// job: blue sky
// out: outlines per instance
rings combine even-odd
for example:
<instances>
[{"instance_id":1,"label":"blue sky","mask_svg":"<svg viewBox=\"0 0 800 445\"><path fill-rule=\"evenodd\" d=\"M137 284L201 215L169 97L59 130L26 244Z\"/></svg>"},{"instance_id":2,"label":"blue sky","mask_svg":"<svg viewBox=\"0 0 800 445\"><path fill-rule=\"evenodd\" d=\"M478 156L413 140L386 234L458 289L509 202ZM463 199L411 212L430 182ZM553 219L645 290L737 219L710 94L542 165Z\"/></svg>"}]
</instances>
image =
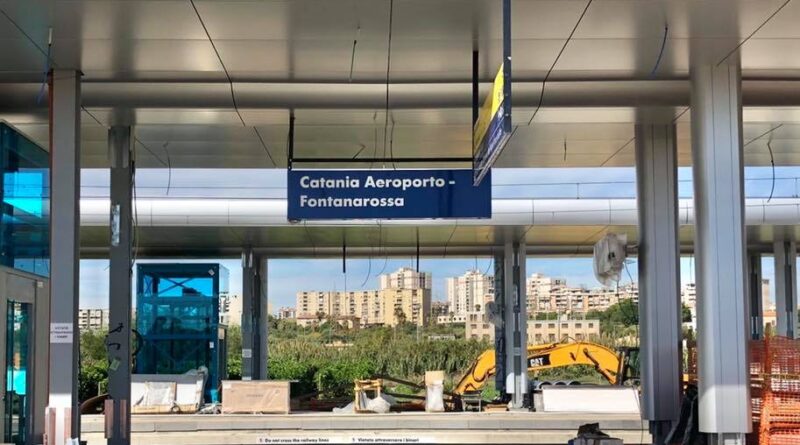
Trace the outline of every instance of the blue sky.
<instances>
[{"instance_id":1,"label":"blue sky","mask_svg":"<svg viewBox=\"0 0 800 445\"><path fill-rule=\"evenodd\" d=\"M274 310L282 306L294 306L296 292L302 290L325 290L378 289L379 273L389 273L401 267L415 267L414 258L385 260L381 258L370 261L363 259L355 259L347 261L347 274L342 274L342 264L340 259L300 259L270 260L268 266L268 294ZM594 287L599 285L593 275L591 258L550 258L534 257L527 260L527 274L538 272L550 276L568 279L568 285ZM108 307L108 260L82 260L80 285L81 307ZM445 281L447 277L456 276L476 267L476 258L443 259L439 258L421 258L420 269L433 274L433 299L446 300ZM203 259L194 261L180 260L184 262L218 262L228 268L230 275L230 292L237 294L241 293L241 261L237 259ZM681 281L685 283L694 282L693 258L684 256L681 260ZM774 266L772 257L764 256L762 261L763 275L774 283ZM493 272L492 260L485 258L477 258L477 270ZM634 281L638 278L636 259L630 259L628 269ZM631 282L627 273L622 276L621 284Z\"/></svg>"}]
</instances>

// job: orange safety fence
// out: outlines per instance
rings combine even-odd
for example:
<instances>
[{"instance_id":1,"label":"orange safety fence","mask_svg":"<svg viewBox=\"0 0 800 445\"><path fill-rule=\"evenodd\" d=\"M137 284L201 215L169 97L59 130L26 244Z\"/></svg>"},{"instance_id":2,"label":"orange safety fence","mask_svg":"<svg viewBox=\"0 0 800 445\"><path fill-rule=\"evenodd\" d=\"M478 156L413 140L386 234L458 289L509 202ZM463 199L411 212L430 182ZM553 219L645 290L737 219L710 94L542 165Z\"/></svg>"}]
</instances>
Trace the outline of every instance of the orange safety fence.
<instances>
[{"instance_id":1,"label":"orange safety fence","mask_svg":"<svg viewBox=\"0 0 800 445\"><path fill-rule=\"evenodd\" d=\"M800 445L800 340L778 337L767 337L763 342L763 350L759 350L760 358L760 373L762 401L760 411L758 432L760 445Z\"/></svg>"},{"instance_id":2,"label":"orange safety fence","mask_svg":"<svg viewBox=\"0 0 800 445\"><path fill-rule=\"evenodd\" d=\"M750 381L754 427L753 434L748 436L748 444L769 445L800 445L800 340L781 337L769 337L763 340L754 340L750 342ZM697 348L695 342L687 342L685 354L686 361L684 372L690 383L696 383L697 375Z\"/></svg>"}]
</instances>

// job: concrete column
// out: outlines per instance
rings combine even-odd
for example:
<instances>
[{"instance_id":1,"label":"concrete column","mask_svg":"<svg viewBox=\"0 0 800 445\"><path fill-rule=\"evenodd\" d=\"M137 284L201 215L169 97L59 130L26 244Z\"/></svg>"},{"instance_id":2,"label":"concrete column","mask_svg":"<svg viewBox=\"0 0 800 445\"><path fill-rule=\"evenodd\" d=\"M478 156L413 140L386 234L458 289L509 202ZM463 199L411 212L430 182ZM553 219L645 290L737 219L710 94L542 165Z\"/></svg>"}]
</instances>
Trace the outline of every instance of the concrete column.
<instances>
[{"instance_id":1,"label":"concrete column","mask_svg":"<svg viewBox=\"0 0 800 445\"><path fill-rule=\"evenodd\" d=\"M518 409L523 408L525 394L528 392L527 383L527 338L524 337L527 325L526 304L524 293L524 286L520 286L520 281L524 279L525 244L509 241L504 245L504 291L505 297L504 312L506 348L505 361L505 392L510 395L513 408Z\"/></svg>"},{"instance_id":2,"label":"concrete column","mask_svg":"<svg viewBox=\"0 0 800 445\"><path fill-rule=\"evenodd\" d=\"M764 305L763 307L761 254L757 252L750 252L748 256L748 293L750 304L750 335L752 339L757 340L763 338L764 331L763 315Z\"/></svg>"},{"instance_id":3,"label":"concrete column","mask_svg":"<svg viewBox=\"0 0 800 445\"><path fill-rule=\"evenodd\" d=\"M495 294L494 304L499 318L502 322L495 324L495 377L495 386L497 391L501 394L506 393L506 372L505 359L506 355L505 304L506 299L505 282L505 254L496 254L494 257L494 272Z\"/></svg>"},{"instance_id":4,"label":"concrete column","mask_svg":"<svg viewBox=\"0 0 800 445\"><path fill-rule=\"evenodd\" d=\"M774 243L776 319L776 335L792 338L798 337L797 314L798 309L797 288L797 248L795 242L781 240Z\"/></svg>"},{"instance_id":5,"label":"concrete column","mask_svg":"<svg viewBox=\"0 0 800 445\"><path fill-rule=\"evenodd\" d=\"M256 377L260 380L267 380L269 375L268 372L268 332L269 323L268 294L268 259L259 255L257 258L259 266L258 274L259 288L259 314L260 314L257 331L258 335L259 354L258 373Z\"/></svg>"},{"instance_id":6,"label":"concrete column","mask_svg":"<svg viewBox=\"0 0 800 445\"><path fill-rule=\"evenodd\" d=\"M242 258L242 275L243 279L241 328L242 332L242 380L251 380L256 377L258 372L257 367L258 344L256 340L256 327L258 324L258 316L257 312L260 307L258 303L258 283L256 257L252 250L248 248L244 252Z\"/></svg>"},{"instance_id":7,"label":"concrete column","mask_svg":"<svg viewBox=\"0 0 800 445\"><path fill-rule=\"evenodd\" d=\"M741 78L739 55L735 53L721 61L718 51L707 51L702 48L691 48L691 109L692 125L696 267L698 307L698 327L699 415L701 431L714 434L710 441L731 444L744 443L744 434L751 431L751 406L748 365L749 309L747 304L746 285L742 135Z\"/></svg>"},{"instance_id":8,"label":"concrete column","mask_svg":"<svg viewBox=\"0 0 800 445\"><path fill-rule=\"evenodd\" d=\"M80 437L78 398L78 386L79 334L77 329L79 302L79 257L80 123L81 84L79 71L55 70L52 75L51 141L51 189L50 212L52 233L50 270L51 306L50 329L52 333L49 360L49 392L47 432L53 443L63 444L66 439Z\"/></svg>"},{"instance_id":9,"label":"concrete column","mask_svg":"<svg viewBox=\"0 0 800 445\"><path fill-rule=\"evenodd\" d=\"M109 130L108 139L111 164L111 187L109 273L110 300L109 305L109 330L107 346L110 363L108 372L109 378L109 400L113 406L111 410L107 409L105 416L110 416L111 433L108 438L108 445L125 445L130 444L131 338L131 312L132 307L131 288L132 262L132 189L134 145L131 127L114 126Z\"/></svg>"},{"instance_id":10,"label":"concrete column","mask_svg":"<svg viewBox=\"0 0 800 445\"><path fill-rule=\"evenodd\" d=\"M650 421L650 428L655 444L663 444L674 422L679 419L681 398L681 347L682 335L681 326L680 277L677 210L677 154L675 124L637 124L635 128L637 188L637 198L639 221L638 265L639 269L642 402L642 418Z\"/></svg>"}]
</instances>

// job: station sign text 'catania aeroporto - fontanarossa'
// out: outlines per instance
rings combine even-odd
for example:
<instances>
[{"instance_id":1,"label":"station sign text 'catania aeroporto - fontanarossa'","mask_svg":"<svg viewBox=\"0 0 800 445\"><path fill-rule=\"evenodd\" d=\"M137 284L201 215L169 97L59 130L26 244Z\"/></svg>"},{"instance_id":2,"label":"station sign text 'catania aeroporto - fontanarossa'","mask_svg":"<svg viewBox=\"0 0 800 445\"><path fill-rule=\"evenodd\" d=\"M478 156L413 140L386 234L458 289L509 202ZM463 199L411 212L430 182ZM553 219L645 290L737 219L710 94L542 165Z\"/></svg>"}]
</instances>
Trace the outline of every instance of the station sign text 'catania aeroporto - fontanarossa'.
<instances>
[{"instance_id":1,"label":"station sign text 'catania aeroporto - fontanarossa'","mask_svg":"<svg viewBox=\"0 0 800 445\"><path fill-rule=\"evenodd\" d=\"M473 173L471 169L459 169L437 170L420 169L413 170L288 170L288 220L340 219L412 219L435 218L491 218L491 179L485 180L478 186L473 186Z\"/></svg>"}]
</instances>

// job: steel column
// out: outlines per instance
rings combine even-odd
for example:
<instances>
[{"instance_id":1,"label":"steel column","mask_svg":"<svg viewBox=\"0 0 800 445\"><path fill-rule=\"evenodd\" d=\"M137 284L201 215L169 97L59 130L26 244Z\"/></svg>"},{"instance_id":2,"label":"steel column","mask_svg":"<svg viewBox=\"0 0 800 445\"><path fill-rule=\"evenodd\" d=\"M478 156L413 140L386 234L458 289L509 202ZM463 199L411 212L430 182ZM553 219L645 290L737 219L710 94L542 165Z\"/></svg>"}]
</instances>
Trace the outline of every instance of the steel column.
<instances>
[{"instance_id":1,"label":"steel column","mask_svg":"<svg viewBox=\"0 0 800 445\"><path fill-rule=\"evenodd\" d=\"M80 73L72 70L56 70L51 74L52 95L50 140L51 156L50 188L51 192L50 213L52 231L50 272L51 292L51 315L50 320L51 340L49 360L49 392L47 432L53 443L64 443L68 438L80 438L80 423L78 403L78 382L79 340L77 328L79 303L79 220L80 164L80 116L81 88Z\"/></svg>"},{"instance_id":2,"label":"steel column","mask_svg":"<svg viewBox=\"0 0 800 445\"><path fill-rule=\"evenodd\" d=\"M748 255L748 281L750 308L750 335L752 339L757 340L763 338L763 327L764 329L763 317L764 305L762 291L762 279L761 254L756 252L750 252Z\"/></svg>"},{"instance_id":3,"label":"steel column","mask_svg":"<svg viewBox=\"0 0 800 445\"><path fill-rule=\"evenodd\" d=\"M794 241L779 240L774 243L776 320L776 335L792 338L796 338L798 334L797 317L798 306L797 291L797 247Z\"/></svg>"},{"instance_id":4,"label":"steel column","mask_svg":"<svg viewBox=\"0 0 800 445\"><path fill-rule=\"evenodd\" d=\"M106 413L112 430L107 432L109 445L130 445L131 367L131 314L132 310L131 279L133 262L132 253L132 199L134 146L131 127L114 126L109 130L108 139L111 164L110 180L111 184L110 192L111 204L110 212L109 291L109 332L107 342L107 349L110 362L108 371L109 383L109 401Z\"/></svg>"},{"instance_id":5,"label":"steel column","mask_svg":"<svg viewBox=\"0 0 800 445\"><path fill-rule=\"evenodd\" d=\"M259 268L257 280L259 285L259 313L257 335L258 347L259 351L258 356L258 373L254 377L260 380L267 380L269 376L268 371L268 331L269 323L268 294L268 260L264 257L260 255L256 257Z\"/></svg>"},{"instance_id":6,"label":"steel column","mask_svg":"<svg viewBox=\"0 0 800 445\"><path fill-rule=\"evenodd\" d=\"M506 372L505 387L506 393L511 395L512 408L523 409L525 395L528 391L527 384L527 338L523 338L527 324L525 292L524 287L521 283L524 279L524 268L525 246L517 242L507 241L504 247L504 312L505 338L506 342L505 359Z\"/></svg>"},{"instance_id":7,"label":"steel column","mask_svg":"<svg viewBox=\"0 0 800 445\"><path fill-rule=\"evenodd\" d=\"M691 94L696 257L698 336L699 408L700 431L714 434L711 440L728 443L744 443L744 434L751 431L751 406L748 363L749 317L746 292L743 167L741 88L741 69L738 52L720 61L717 52L692 47L691 62Z\"/></svg>"},{"instance_id":8,"label":"steel column","mask_svg":"<svg viewBox=\"0 0 800 445\"><path fill-rule=\"evenodd\" d=\"M258 322L257 311L259 307L257 300L257 271L256 258L251 249L247 249L243 252L242 259L242 275L243 279L242 296L242 311L241 320L242 342L242 380L251 380L257 377L258 372L256 355L258 354L258 344L255 340L256 334L256 327Z\"/></svg>"},{"instance_id":9,"label":"steel column","mask_svg":"<svg viewBox=\"0 0 800 445\"><path fill-rule=\"evenodd\" d=\"M663 444L673 422L679 418L681 398L681 315L677 204L677 150L675 125L637 124L635 128L636 155L637 197L639 220L639 243L638 247L640 334L641 342L642 418L650 421L650 428L655 444Z\"/></svg>"}]
</instances>

